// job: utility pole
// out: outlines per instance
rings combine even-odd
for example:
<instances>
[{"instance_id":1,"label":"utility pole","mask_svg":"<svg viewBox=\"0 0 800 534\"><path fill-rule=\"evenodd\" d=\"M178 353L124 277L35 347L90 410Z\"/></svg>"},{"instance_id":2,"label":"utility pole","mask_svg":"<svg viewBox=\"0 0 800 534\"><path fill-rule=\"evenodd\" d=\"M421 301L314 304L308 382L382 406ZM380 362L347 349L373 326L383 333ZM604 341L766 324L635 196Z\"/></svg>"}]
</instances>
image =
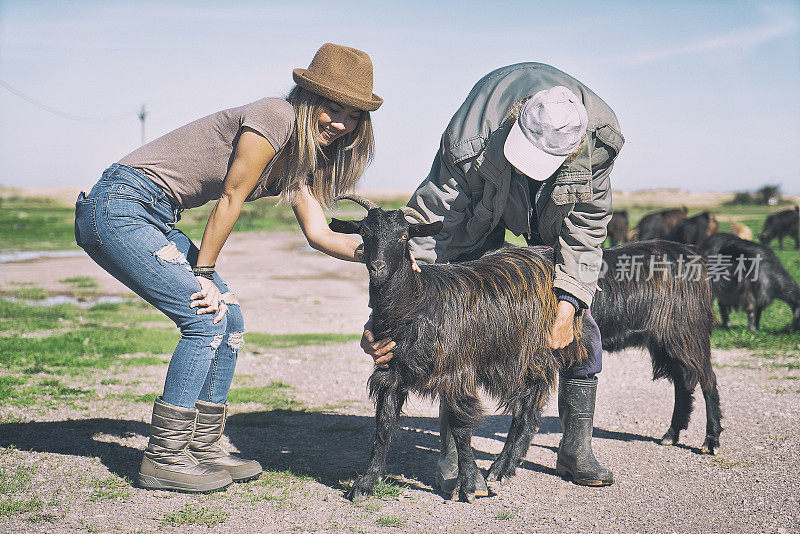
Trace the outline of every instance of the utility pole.
<instances>
[{"instance_id":1,"label":"utility pole","mask_svg":"<svg viewBox=\"0 0 800 534\"><path fill-rule=\"evenodd\" d=\"M145 143L145 120L147 115L147 111L145 106L146 105L142 104L138 117L141 123L141 144L144 145Z\"/></svg>"}]
</instances>

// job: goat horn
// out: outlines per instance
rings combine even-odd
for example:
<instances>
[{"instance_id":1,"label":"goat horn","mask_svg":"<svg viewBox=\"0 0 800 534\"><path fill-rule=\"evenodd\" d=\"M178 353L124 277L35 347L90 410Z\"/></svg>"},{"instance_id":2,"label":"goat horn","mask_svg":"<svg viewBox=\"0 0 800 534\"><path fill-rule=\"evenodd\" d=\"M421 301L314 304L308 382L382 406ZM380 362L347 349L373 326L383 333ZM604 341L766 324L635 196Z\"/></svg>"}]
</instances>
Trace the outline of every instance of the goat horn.
<instances>
[{"instance_id":1,"label":"goat horn","mask_svg":"<svg viewBox=\"0 0 800 534\"><path fill-rule=\"evenodd\" d=\"M334 201L345 200L350 200L357 203L363 207L368 211L372 209L379 208L377 204L370 200L366 198L359 195L353 194L346 194L335 197Z\"/></svg>"},{"instance_id":2,"label":"goat horn","mask_svg":"<svg viewBox=\"0 0 800 534\"><path fill-rule=\"evenodd\" d=\"M423 224L427 224L428 223L427 219L423 216L415 209L407 206L403 206L399 208L403 214L411 217Z\"/></svg>"}]
</instances>

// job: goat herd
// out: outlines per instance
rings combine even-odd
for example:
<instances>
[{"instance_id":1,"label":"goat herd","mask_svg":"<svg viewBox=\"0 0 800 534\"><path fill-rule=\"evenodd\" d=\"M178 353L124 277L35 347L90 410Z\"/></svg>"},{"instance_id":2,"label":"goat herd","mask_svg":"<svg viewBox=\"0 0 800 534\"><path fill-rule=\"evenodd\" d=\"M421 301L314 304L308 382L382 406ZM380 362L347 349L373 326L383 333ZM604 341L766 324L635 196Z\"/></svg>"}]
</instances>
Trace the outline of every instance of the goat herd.
<instances>
[{"instance_id":1,"label":"goat herd","mask_svg":"<svg viewBox=\"0 0 800 534\"><path fill-rule=\"evenodd\" d=\"M411 208L385 212L366 198L347 196L369 210L361 221L331 221L333 231L360 234L364 242L364 255L370 278L369 292L375 338L391 337L397 344L388 368L376 368L369 379L370 394L376 404L377 431L368 465L347 496L355 500L372 493L376 484L385 476L386 454L406 397L411 392L438 399L447 406L458 455L460 495L471 501L479 472L471 446L472 427L481 419L480 387L495 398L513 417L503 451L489 468L488 479L497 481L512 477L538 428L542 411L559 371L587 357L587 336L582 335L580 316L575 319L576 342L561 350L550 349L546 337L555 316L556 300L552 291L553 251L548 247L505 247L476 260L455 264L423 266L421 274L413 271L407 250L409 238L437 235L442 223L429 223ZM648 348L655 378L668 378L675 390L673 415L661 444L675 444L688 425L695 387L699 382L706 405L706 436L701 451L714 454L720 445L721 413L715 373L711 365L710 340L715 321L711 298L718 298L724 326L731 306L746 309L751 329L757 329L761 310L777 296L792 306L794 328L800 327L800 288L767 245L771 239L792 235L798 248L798 208L768 217L759 245L730 234L717 233L718 223L708 211L687 219L686 210L667 210L645 216L628 236L627 213L616 212L608 229L612 242L624 242L606 249L591 312L601 331L604 350L612 352L631 347ZM419 222L407 222L406 215Z\"/></svg>"}]
</instances>

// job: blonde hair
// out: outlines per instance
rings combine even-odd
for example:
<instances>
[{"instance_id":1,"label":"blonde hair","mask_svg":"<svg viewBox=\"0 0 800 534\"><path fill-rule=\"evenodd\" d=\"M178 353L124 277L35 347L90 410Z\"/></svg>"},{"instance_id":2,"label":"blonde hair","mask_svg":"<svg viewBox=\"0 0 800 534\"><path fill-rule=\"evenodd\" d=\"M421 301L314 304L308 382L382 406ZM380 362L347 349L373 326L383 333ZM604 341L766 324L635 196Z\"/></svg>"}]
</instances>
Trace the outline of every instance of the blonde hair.
<instances>
[{"instance_id":1,"label":"blonde hair","mask_svg":"<svg viewBox=\"0 0 800 534\"><path fill-rule=\"evenodd\" d=\"M368 111L361 111L361 117L357 126L352 132L335 140L330 146L322 146L317 143L319 135L319 118L330 101L324 97L296 85L286 98L295 110L295 126L286 148L287 152L285 170L277 179L281 203L292 203L296 194L302 185L307 185L311 193L323 206L327 206L336 196L352 191L367 166L372 162L374 154L374 140L370 115Z\"/></svg>"}]
</instances>

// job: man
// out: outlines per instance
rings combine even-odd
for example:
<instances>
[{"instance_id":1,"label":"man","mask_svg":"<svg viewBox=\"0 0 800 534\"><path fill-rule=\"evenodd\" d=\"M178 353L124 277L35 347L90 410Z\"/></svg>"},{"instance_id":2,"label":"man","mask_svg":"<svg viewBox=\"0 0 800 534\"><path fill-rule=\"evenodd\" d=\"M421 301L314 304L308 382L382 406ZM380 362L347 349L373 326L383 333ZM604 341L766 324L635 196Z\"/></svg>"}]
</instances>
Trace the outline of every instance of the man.
<instances>
[{"instance_id":1,"label":"man","mask_svg":"<svg viewBox=\"0 0 800 534\"><path fill-rule=\"evenodd\" d=\"M581 485L602 486L613 483L613 474L596 460L590 447L597 381L602 365L601 334L589 312L602 260L601 245L611 213L610 171L624 141L617 119L610 107L582 83L553 67L538 63L521 63L494 70L476 84L447 127L428 177L421 183L408 203L431 221L443 221L443 230L432 239L419 238L411 241L412 253L419 263L466 261L503 245L506 228L516 235L524 235L529 244L553 246L555 254L555 273L553 289L559 299L556 318L550 334L550 346L560 349L574 341L573 320L577 312L593 327L592 350L588 363L563 371L559 385L559 414L563 431L557 459L557 472ZM444 493L451 493L458 473L457 457L445 407L440 406L442 449L437 466L437 480ZM389 338L375 342L367 323L361 345L378 365L387 365L394 344ZM475 494L489 495L485 486Z\"/></svg>"}]
</instances>

